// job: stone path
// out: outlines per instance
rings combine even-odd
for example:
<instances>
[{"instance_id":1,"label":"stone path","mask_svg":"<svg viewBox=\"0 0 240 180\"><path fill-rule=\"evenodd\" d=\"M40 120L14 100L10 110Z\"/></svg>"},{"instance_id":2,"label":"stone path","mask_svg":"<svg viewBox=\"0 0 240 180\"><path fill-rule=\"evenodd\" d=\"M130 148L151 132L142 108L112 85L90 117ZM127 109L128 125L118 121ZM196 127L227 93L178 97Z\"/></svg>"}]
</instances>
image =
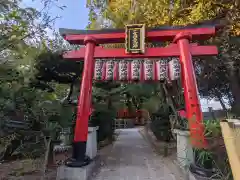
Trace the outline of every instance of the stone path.
<instances>
[{"instance_id":1,"label":"stone path","mask_svg":"<svg viewBox=\"0 0 240 180\"><path fill-rule=\"evenodd\" d=\"M119 135L117 140L114 144L111 150L107 156L103 158L103 165L99 171L93 179L94 180L178 180L181 178L176 178L167 167L163 162L160 155L156 155L151 147L143 138L139 133L138 129L123 129L125 130L120 130Z\"/></svg>"}]
</instances>

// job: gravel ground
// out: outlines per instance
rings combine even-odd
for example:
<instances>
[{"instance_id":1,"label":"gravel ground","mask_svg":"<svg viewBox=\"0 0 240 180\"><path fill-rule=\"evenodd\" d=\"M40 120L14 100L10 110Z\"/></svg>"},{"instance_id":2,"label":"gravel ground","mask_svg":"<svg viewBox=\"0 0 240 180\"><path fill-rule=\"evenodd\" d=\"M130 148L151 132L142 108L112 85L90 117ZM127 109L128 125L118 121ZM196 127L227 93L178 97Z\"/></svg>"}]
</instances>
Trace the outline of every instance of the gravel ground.
<instances>
[{"instance_id":1,"label":"gravel ground","mask_svg":"<svg viewBox=\"0 0 240 180\"><path fill-rule=\"evenodd\" d=\"M101 157L102 161L102 166L97 174L93 178L93 180L179 180L180 178L175 176L171 171L165 164L161 156L157 155L153 150L151 146L146 142L140 134L138 129L126 129L122 130L119 130L119 135L117 141L113 145L110 151Z\"/></svg>"}]
</instances>

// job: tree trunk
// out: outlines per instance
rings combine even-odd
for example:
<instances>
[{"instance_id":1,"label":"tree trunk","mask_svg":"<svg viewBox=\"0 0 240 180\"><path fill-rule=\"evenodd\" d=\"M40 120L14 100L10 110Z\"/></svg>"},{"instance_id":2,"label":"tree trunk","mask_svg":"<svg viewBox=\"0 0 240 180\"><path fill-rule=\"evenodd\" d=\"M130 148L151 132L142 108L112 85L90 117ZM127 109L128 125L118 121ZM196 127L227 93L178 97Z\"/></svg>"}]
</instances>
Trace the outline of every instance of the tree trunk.
<instances>
[{"instance_id":1,"label":"tree trunk","mask_svg":"<svg viewBox=\"0 0 240 180\"><path fill-rule=\"evenodd\" d=\"M47 139L48 138L44 137L45 143L45 149L46 147L44 162L42 170L42 178L40 179L44 180L46 175L47 166L49 161L49 156L51 149L51 140L52 142L51 138Z\"/></svg>"},{"instance_id":2,"label":"tree trunk","mask_svg":"<svg viewBox=\"0 0 240 180\"><path fill-rule=\"evenodd\" d=\"M73 93L73 90L75 82L76 79L75 78L71 84L70 83L70 88L69 92L67 96L67 100L70 101L72 93Z\"/></svg>"},{"instance_id":3,"label":"tree trunk","mask_svg":"<svg viewBox=\"0 0 240 180\"><path fill-rule=\"evenodd\" d=\"M227 109L222 98L220 94L217 94L217 97L224 111L227 111Z\"/></svg>"},{"instance_id":4,"label":"tree trunk","mask_svg":"<svg viewBox=\"0 0 240 180\"><path fill-rule=\"evenodd\" d=\"M232 94L231 96L230 92L228 92L226 93L228 100L229 104L232 108L234 103L233 101Z\"/></svg>"},{"instance_id":5,"label":"tree trunk","mask_svg":"<svg viewBox=\"0 0 240 180\"><path fill-rule=\"evenodd\" d=\"M168 102L168 103L172 110L175 116L176 114L177 116L177 110L176 109L174 100L170 94L169 95L168 88L164 85L163 84L163 89L166 96L166 98Z\"/></svg>"},{"instance_id":6,"label":"tree trunk","mask_svg":"<svg viewBox=\"0 0 240 180\"><path fill-rule=\"evenodd\" d=\"M110 109L112 108L112 100L110 96L108 97L107 98L107 108Z\"/></svg>"},{"instance_id":7,"label":"tree trunk","mask_svg":"<svg viewBox=\"0 0 240 180\"><path fill-rule=\"evenodd\" d=\"M240 86L238 82L238 80L236 76L234 76L235 74L234 72L230 79L230 86L234 101L232 109L234 114L237 114L235 115L240 116L240 93L239 95L240 90Z\"/></svg>"}]
</instances>

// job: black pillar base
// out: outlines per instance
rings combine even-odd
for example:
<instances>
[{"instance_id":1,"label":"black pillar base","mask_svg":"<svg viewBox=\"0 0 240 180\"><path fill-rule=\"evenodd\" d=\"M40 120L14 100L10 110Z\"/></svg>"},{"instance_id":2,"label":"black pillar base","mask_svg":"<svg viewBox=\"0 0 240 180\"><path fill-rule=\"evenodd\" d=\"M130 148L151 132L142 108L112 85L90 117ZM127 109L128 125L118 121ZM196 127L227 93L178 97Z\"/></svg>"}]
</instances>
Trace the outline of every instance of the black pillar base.
<instances>
[{"instance_id":1,"label":"black pillar base","mask_svg":"<svg viewBox=\"0 0 240 180\"><path fill-rule=\"evenodd\" d=\"M73 142L73 146L72 149L73 147L72 151L73 150L72 154L72 158L69 158L67 161L66 159L65 165L69 167L82 167L88 165L90 162L91 161L89 157L85 156L86 150L86 142Z\"/></svg>"}]
</instances>

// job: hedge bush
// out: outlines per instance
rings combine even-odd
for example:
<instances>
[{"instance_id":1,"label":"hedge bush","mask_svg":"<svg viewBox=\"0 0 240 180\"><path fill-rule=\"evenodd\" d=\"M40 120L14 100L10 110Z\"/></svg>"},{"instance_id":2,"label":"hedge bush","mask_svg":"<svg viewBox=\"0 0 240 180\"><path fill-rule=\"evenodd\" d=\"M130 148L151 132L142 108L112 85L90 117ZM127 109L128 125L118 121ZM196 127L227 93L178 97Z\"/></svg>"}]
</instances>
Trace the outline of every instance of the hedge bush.
<instances>
[{"instance_id":1,"label":"hedge bush","mask_svg":"<svg viewBox=\"0 0 240 180\"><path fill-rule=\"evenodd\" d=\"M161 112L157 112L159 113L154 113L151 115L151 119L152 121L150 127L153 133L158 140L169 142L172 138L171 126L169 118L169 114L167 113Z\"/></svg>"},{"instance_id":2,"label":"hedge bush","mask_svg":"<svg viewBox=\"0 0 240 180\"><path fill-rule=\"evenodd\" d=\"M100 108L99 109L97 108L93 113L91 117L90 124L90 125L95 126L99 126L98 135L98 142L108 139L112 139L114 132L114 120L116 117L116 112L114 109Z\"/></svg>"}]
</instances>

